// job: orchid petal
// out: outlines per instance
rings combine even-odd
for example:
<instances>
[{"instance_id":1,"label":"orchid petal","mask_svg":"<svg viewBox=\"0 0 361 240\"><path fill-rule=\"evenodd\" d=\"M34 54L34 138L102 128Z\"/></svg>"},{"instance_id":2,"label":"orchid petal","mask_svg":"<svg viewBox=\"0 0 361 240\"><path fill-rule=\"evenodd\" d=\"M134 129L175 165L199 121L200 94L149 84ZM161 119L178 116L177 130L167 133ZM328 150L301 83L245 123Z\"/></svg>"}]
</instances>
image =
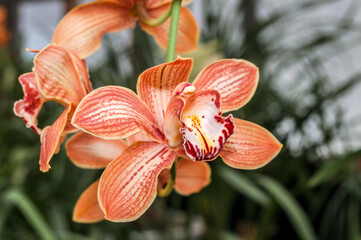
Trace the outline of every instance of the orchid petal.
<instances>
[{"instance_id":1,"label":"orchid petal","mask_svg":"<svg viewBox=\"0 0 361 240\"><path fill-rule=\"evenodd\" d=\"M21 117L24 121L27 127L33 129L37 134L41 134L41 130L37 127L37 117L46 99L40 92L37 85L35 77L35 73L30 72L23 74L19 77L19 81L22 87L24 94L24 99L15 102L13 110L16 116Z\"/></svg>"},{"instance_id":2,"label":"orchid petal","mask_svg":"<svg viewBox=\"0 0 361 240\"><path fill-rule=\"evenodd\" d=\"M122 153L124 149L128 147L124 140L106 140L101 138L95 137L89 134L83 132L79 132L74 135L67 141L66 146L67 154L70 160L77 166L83 168L97 169L98 168L105 168L111 161L117 157Z\"/></svg>"},{"instance_id":3,"label":"orchid petal","mask_svg":"<svg viewBox=\"0 0 361 240\"><path fill-rule=\"evenodd\" d=\"M174 189L180 194L186 196L198 192L209 184L211 180L210 179L211 171L210 167L207 162L202 161L200 162L196 162L191 160L185 159L181 159L176 165L176 176L175 180Z\"/></svg>"},{"instance_id":4,"label":"orchid petal","mask_svg":"<svg viewBox=\"0 0 361 240\"><path fill-rule=\"evenodd\" d=\"M85 97L78 106L74 114L72 121L73 125L89 133L102 138L109 139L120 139L125 138L141 130L144 131L156 140L161 142L164 141L164 136L157 126L157 124L145 103L138 98L135 93L128 89L123 87L113 86L109 86L96 89Z\"/></svg>"},{"instance_id":5,"label":"orchid petal","mask_svg":"<svg viewBox=\"0 0 361 240\"><path fill-rule=\"evenodd\" d=\"M134 143L137 142L143 141L141 142L148 141L153 141L153 139L148 137L146 133L142 132L138 132L126 138L125 140L128 146L129 146Z\"/></svg>"},{"instance_id":6,"label":"orchid petal","mask_svg":"<svg viewBox=\"0 0 361 240\"><path fill-rule=\"evenodd\" d=\"M197 49L197 44L199 36L199 31L198 26L196 20L191 12L185 7L181 7L178 29L177 35L176 46L176 52L180 53L189 52ZM144 30L155 37L155 41L164 49L167 49L168 37L171 17L161 25L155 27L149 26L144 23L140 21L139 23L143 30ZM158 18L169 8L169 4L155 9L147 9L147 13L153 18Z\"/></svg>"},{"instance_id":7,"label":"orchid petal","mask_svg":"<svg viewBox=\"0 0 361 240\"><path fill-rule=\"evenodd\" d=\"M105 214L105 219L116 222L126 222L135 220L141 216L149 207L154 200L157 194L157 182L158 176L163 169L171 167L175 157L175 153L167 148L165 145L153 142L141 142L135 144L128 148L116 159L109 164L101 176L98 191L98 198L100 206Z\"/></svg>"},{"instance_id":8,"label":"orchid petal","mask_svg":"<svg viewBox=\"0 0 361 240\"><path fill-rule=\"evenodd\" d=\"M137 93L140 98L146 103L151 111L155 117L160 127L164 126L163 125L163 118L169 102L172 96L174 90L179 83L187 81L191 71L193 63L193 59L185 59L179 58L174 61L156 66L146 70L139 77L137 85Z\"/></svg>"},{"instance_id":9,"label":"orchid petal","mask_svg":"<svg viewBox=\"0 0 361 240\"><path fill-rule=\"evenodd\" d=\"M227 139L234 132L234 125L232 121L231 122L232 114L224 118L221 115L220 96L218 92L214 90L202 90L204 91L199 91L190 96L187 100L186 106L184 107L181 120L184 127L180 129L184 140L184 147L186 152L189 157L195 160L212 160L217 157Z\"/></svg>"},{"instance_id":10,"label":"orchid petal","mask_svg":"<svg viewBox=\"0 0 361 240\"><path fill-rule=\"evenodd\" d=\"M200 72L193 84L197 90L213 89L218 91L221 95L221 99L223 112L226 112L239 109L247 103L251 99L255 92L259 78L259 72L257 67L253 64L245 60L225 59L212 63Z\"/></svg>"},{"instance_id":11,"label":"orchid petal","mask_svg":"<svg viewBox=\"0 0 361 240\"><path fill-rule=\"evenodd\" d=\"M112 1L97 1L81 5L73 9L66 15L62 19L55 30L52 41L63 46L83 59L95 52L101 46L101 39L102 35L108 32L116 32L126 28L130 28L134 26L136 19L131 13L130 9L124 7L120 2Z\"/></svg>"},{"instance_id":12,"label":"orchid petal","mask_svg":"<svg viewBox=\"0 0 361 240\"><path fill-rule=\"evenodd\" d=\"M85 60L84 59L80 59L77 55L73 54L71 54L73 60L79 72L80 76L81 82L86 92L87 93L89 93L93 90L92 85L89 79L89 74L87 65Z\"/></svg>"},{"instance_id":13,"label":"orchid petal","mask_svg":"<svg viewBox=\"0 0 361 240\"><path fill-rule=\"evenodd\" d=\"M220 154L224 162L231 167L241 169L257 169L269 163L281 150L282 146L274 136L269 131L258 125L247 121L235 118L233 121L236 128L235 132L228 140Z\"/></svg>"},{"instance_id":14,"label":"orchid petal","mask_svg":"<svg viewBox=\"0 0 361 240\"><path fill-rule=\"evenodd\" d=\"M72 57L67 51L67 50L60 46L55 44L50 44L45 48L35 57L34 62L36 76L36 80L40 90L45 97L55 99L68 104L73 103L78 103L86 94L86 92L81 81L80 76Z\"/></svg>"},{"instance_id":15,"label":"orchid petal","mask_svg":"<svg viewBox=\"0 0 361 240\"><path fill-rule=\"evenodd\" d=\"M59 148L59 143L65 138L62 138L62 134L66 124L67 120L68 114L71 110L71 105L69 105L52 125L47 127L43 129L41 136L41 145L40 158L39 162L41 171L46 172L50 169L50 167L49 163L53 155L57 152Z\"/></svg>"},{"instance_id":16,"label":"orchid petal","mask_svg":"<svg viewBox=\"0 0 361 240\"><path fill-rule=\"evenodd\" d=\"M164 124L163 129L165 137L166 137L168 146L172 148L176 147L182 144L183 139L182 138L182 134L181 136L180 129L182 128L182 124L180 121L182 111L185 105L185 100L182 98L178 97L174 97L170 102L164 116Z\"/></svg>"},{"instance_id":17,"label":"orchid petal","mask_svg":"<svg viewBox=\"0 0 361 240\"><path fill-rule=\"evenodd\" d=\"M70 105L72 106L70 111L69 112L67 117L67 121L64 129L63 132L67 134L76 132L79 130L76 127L71 124L71 120L73 116L76 109L76 106L72 104Z\"/></svg>"},{"instance_id":18,"label":"orchid petal","mask_svg":"<svg viewBox=\"0 0 361 240\"><path fill-rule=\"evenodd\" d=\"M98 179L97 181L90 185L81 195L77 201L73 211L73 221L81 223L93 223L98 222L102 220L104 220L104 214L100 208L98 202L97 196L97 192L99 181Z\"/></svg>"}]
</instances>

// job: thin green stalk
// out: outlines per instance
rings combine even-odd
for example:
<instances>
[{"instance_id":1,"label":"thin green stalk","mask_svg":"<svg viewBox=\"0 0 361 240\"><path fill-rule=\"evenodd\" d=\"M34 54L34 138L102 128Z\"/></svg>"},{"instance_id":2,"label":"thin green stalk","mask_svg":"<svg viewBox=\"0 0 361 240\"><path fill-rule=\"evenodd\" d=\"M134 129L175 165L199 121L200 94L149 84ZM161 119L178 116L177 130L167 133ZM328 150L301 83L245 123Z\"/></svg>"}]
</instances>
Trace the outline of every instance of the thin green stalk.
<instances>
[{"instance_id":1,"label":"thin green stalk","mask_svg":"<svg viewBox=\"0 0 361 240\"><path fill-rule=\"evenodd\" d=\"M173 0L171 10L171 22L169 32L168 44L166 58L166 62L170 62L174 60L175 59L175 55L176 41L178 29L178 25L181 7L182 5L182 0Z\"/></svg>"},{"instance_id":2,"label":"thin green stalk","mask_svg":"<svg viewBox=\"0 0 361 240\"><path fill-rule=\"evenodd\" d=\"M172 7L169 7L165 13L163 15L156 19L141 19L142 22L149 26L158 26L165 22L169 17L170 15L171 17L171 11Z\"/></svg>"},{"instance_id":3,"label":"thin green stalk","mask_svg":"<svg viewBox=\"0 0 361 240\"><path fill-rule=\"evenodd\" d=\"M43 217L36 207L27 196L20 192L20 191L14 189L5 193L5 199L13 204L20 209L20 210L24 215L30 225L32 225L35 230L39 235L41 239L46 240L55 240L57 239L51 230L50 226L48 225Z\"/></svg>"}]
</instances>

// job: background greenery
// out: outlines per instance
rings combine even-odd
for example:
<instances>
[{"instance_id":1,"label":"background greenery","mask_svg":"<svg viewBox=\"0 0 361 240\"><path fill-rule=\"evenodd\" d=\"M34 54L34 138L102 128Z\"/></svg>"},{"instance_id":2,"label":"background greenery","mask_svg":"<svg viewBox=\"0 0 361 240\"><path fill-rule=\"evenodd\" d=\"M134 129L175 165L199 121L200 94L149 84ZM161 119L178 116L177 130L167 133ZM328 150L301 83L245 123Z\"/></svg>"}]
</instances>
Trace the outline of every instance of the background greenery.
<instances>
[{"instance_id":1,"label":"background greenery","mask_svg":"<svg viewBox=\"0 0 361 240\"><path fill-rule=\"evenodd\" d=\"M349 0L347 9L342 18L318 15L318 10L344 0L312 1L288 1L262 15L259 10L262 1L236 1L233 7L226 8L223 1L213 0L202 0L198 18L202 20L200 50L191 55L195 60L193 78L209 62L222 58L243 58L254 62L260 69L260 83L255 95L249 104L232 114L263 126L274 133L285 146L278 157L265 167L254 171L231 170L219 159L211 163L212 171L212 183L199 193L188 197L182 197L173 192L168 198L158 198L144 215L135 222L118 224L107 222L86 225L71 222L72 209L81 192L100 175L99 171L79 169L70 163L63 148L52 160L52 170L45 174L39 171L38 161L40 144L38 136L24 126L22 120L14 116L12 109L14 101L23 97L21 89L16 77L31 70L32 63L20 57L19 53L24 47L20 38L0 51L0 239L195 239L350 239L361 239L361 184L360 180L361 162L361 150L351 146L351 136L358 134L348 130L359 123L361 118L345 121L343 107L339 103L339 99L349 94L361 80L360 72L346 76L336 85L335 76L328 71L326 63L333 58L340 58L340 62L346 61L341 57L361 45L360 24L354 20L361 3ZM91 78L94 87L113 84L135 88L137 76L147 68L163 62L165 53L156 46L153 39L136 27L131 33L134 37L131 43L120 43L108 35L104 37L102 62L91 69ZM62 111L58 105L47 103L40 116L40 126L49 125Z\"/></svg>"}]
</instances>

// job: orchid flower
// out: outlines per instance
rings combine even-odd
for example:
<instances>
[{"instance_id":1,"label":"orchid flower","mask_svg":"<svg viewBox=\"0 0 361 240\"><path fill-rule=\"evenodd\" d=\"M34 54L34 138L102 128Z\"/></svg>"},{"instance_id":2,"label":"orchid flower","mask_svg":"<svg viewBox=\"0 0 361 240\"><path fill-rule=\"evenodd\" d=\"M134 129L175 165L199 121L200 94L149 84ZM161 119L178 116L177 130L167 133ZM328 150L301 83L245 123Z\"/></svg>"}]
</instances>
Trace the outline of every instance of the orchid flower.
<instances>
[{"instance_id":1,"label":"orchid flower","mask_svg":"<svg viewBox=\"0 0 361 240\"><path fill-rule=\"evenodd\" d=\"M131 145L107 165L98 183L97 192L99 205L106 219L116 222L134 221L144 213L154 200L157 194L159 174L171 168L177 156L185 160L202 161L212 161L219 155L227 165L239 169L255 169L263 166L272 160L278 153L282 146L272 134L265 129L253 123L230 116L223 117L222 113L239 109L247 103L253 95L257 86L259 77L258 68L248 61L232 59L221 60L207 66L197 77L192 86L187 81L194 62L190 59L179 58L175 61L156 66L145 71L139 77L137 85L137 95L127 88L115 86L103 87L95 90L86 96L79 104L72 118L72 124L76 127L95 136L107 139L124 139L138 132L145 132L152 141L137 142ZM192 168L191 164L184 164L185 168ZM186 171L181 176L187 178ZM188 191L186 184L183 190Z\"/></svg>"},{"instance_id":2,"label":"orchid flower","mask_svg":"<svg viewBox=\"0 0 361 240\"><path fill-rule=\"evenodd\" d=\"M155 37L156 42L163 48L167 47L170 24L170 17L168 20L172 0L102 0L80 5L65 15L58 25L54 33L52 41L63 46L67 46L67 49L76 54L83 59L90 55L100 47L102 35L108 32L115 32L134 27L138 19L141 28ZM188 52L196 49L199 35L199 30L195 19L191 12L184 6L181 10L178 30L176 51L180 53L184 52ZM155 20L161 18L167 19L164 23L153 27ZM183 1L187 3L191 1Z\"/></svg>"},{"instance_id":3,"label":"orchid flower","mask_svg":"<svg viewBox=\"0 0 361 240\"><path fill-rule=\"evenodd\" d=\"M73 113L80 100L87 94L93 90L89 79L87 67L85 61L80 59L75 55L69 52L60 45L52 43L39 52L34 59L34 72L25 73L19 77L19 81L22 87L24 94L24 98L14 103L14 113L23 119L27 127L32 129L41 136L40 168L41 171L47 172L50 167L49 162L53 155L59 150L59 146L65 138L67 133L75 132L77 129L72 126L70 122ZM46 101L55 101L63 105L65 109L55 122L50 126L48 126L41 130L37 126L37 117L41 110L43 105Z\"/></svg>"},{"instance_id":4,"label":"orchid flower","mask_svg":"<svg viewBox=\"0 0 361 240\"><path fill-rule=\"evenodd\" d=\"M153 141L144 134L140 132L123 140L107 140L93 136L84 132L79 132L70 137L65 146L69 159L77 166L81 168L96 169L101 169L106 167L110 162L118 157L129 146L140 141ZM174 188L179 194L188 195L198 191L210 183L210 168L206 162L196 162L186 159L182 159L176 163L176 175ZM97 191L99 180L97 180L88 187L80 196L74 208L73 215L73 220L77 222L86 223L92 223L104 220L104 214L99 205L97 195ZM162 195L163 191L169 191L163 187L169 187L170 173L166 168L158 177L158 195Z\"/></svg>"}]
</instances>

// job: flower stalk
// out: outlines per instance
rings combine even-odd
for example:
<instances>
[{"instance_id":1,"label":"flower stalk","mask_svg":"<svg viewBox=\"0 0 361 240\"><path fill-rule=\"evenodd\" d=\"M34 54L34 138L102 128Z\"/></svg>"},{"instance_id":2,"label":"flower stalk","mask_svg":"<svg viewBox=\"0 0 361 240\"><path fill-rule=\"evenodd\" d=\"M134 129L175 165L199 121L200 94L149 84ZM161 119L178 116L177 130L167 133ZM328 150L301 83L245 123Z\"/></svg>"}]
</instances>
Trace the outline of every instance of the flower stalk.
<instances>
[{"instance_id":1,"label":"flower stalk","mask_svg":"<svg viewBox=\"0 0 361 240\"><path fill-rule=\"evenodd\" d=\"M154 27L158 26L164 23L171 15L171 10L173 6L172 4L172 6L168 8L166 12L161 16L159 18L153 19L152 18L146 19L141 18L140 20L144 23L149 26Z\"/></svg>"},{"instance_id":2,"label":"flower stalk","mask_svg":"<svg viewBox=\"0 0 361 240\"><path fill-rule=\"evenodd\" d=\"M175 52L177 35L180 12L182 4L182 0L173 0L171 10L171 20L169 32L168 44L166 58L166 62L170 62L174 60L175 58Z\"/></svg>"}]
</instances>

